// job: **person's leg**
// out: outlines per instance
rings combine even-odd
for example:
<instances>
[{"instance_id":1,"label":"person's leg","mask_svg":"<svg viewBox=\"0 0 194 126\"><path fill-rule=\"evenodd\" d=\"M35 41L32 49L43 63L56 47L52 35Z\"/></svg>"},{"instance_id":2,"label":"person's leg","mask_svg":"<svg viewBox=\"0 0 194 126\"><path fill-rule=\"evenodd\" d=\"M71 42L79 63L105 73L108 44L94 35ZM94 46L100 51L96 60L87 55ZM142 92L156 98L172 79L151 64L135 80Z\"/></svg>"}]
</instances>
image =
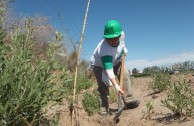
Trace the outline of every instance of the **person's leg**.
<instances>
[{"instance_id":1,"label":"person's leg","mask_svg":"<svg viewBox=\"0 0 194 126\"><path fill-rule=\"evenodd\" d=\"M124 95L124 99L127 104L126 107L131 109L134 108L138 107L140 103L140 101L138 100L132 100L134 99L133 95L132 84L130 79L130 75L129 72L125 66L124 68L124 72L123 81ZM117 74L118 79L120 79L120 72L121 62L114 67L114 72L116 76Z\"/></svg>"},{"instance_id":2,"label":"person's leg","mask_svg":"<svg viewBox=\"0 0 194 126\"><path fill-rule=\"evenodd\" d=\"M133 99L134 98L133 95L132 85L129 72L126 68L125 66L124 69L124 73L123 80L124 94L124 98L126 102L127 103L131 102Z\"/></svg>"},{"instance_id":3,"label":"person's leg","mask_svg":"<svg viewBox=\"0 0 194 126\"><path fill-rule=\"evenodd\" d=\"M131 102L133 99L133 95L132 84L130 79L130 75L127 69L125 68L127 67L124 67L124 71L123 82L124 94L124 98L127 103ZM114 72L115 74L118 78L119 80L120 78L120 72L121 62L117 64L114 68Z\"/></svg>"},{"instance_id":4,"label":"person's leg","mask_svg":"<svg viewBox=\"0 0 194 126\"><path fill-rule=\"evenodd\" d=\"M98 90L100 98L100 102L101 108L100 108L101 110L100 111L101 115L107 115L108 113L109 106L108 105L108 97L107 97L109 93L109 89L102 81L102 68L97 66L92 66L93 72L96 78L98 85Z\"/></svg>"}]
</instances>

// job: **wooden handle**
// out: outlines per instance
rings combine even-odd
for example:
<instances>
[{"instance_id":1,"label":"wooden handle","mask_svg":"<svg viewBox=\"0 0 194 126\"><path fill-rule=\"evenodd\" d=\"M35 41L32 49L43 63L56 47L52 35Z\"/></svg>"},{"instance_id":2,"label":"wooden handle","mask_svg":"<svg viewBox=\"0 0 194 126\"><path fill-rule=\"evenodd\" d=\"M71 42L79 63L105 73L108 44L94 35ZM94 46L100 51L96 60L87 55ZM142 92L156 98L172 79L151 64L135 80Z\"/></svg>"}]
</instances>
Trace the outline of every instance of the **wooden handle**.
<instances>
[{"instance_id":1,"label":"wooden handle","mask_svg":"<svg viewBox=\"0 0 194 126\"><path fill-rule=\"evenodd\" d=\"M125 56L122 56L121 66L120 71L120 82L119 80L120 84L120 87L123 91L123 82L124 68L124 64Z\"/></svg>"}]
</instances>

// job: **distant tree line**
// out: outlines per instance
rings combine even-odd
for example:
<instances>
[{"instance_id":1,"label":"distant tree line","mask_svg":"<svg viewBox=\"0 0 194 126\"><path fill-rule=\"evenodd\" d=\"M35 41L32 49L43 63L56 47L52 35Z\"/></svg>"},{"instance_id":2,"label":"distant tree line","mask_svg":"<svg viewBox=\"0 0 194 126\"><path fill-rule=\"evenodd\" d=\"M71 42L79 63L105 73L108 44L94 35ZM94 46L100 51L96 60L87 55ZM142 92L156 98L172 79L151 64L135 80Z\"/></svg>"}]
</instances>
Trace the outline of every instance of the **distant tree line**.
<instances>
[{"instance_id":1,"label":"distant tree line","mask_svg":"<svg viewBox=\"0 0 194 126\"><path fill-rule=\"evenodd\" d=\"M143 69L142 73L141 74L137 68L135 68L130 72L132 72L132 76L137 77L144 76L148 76L152 74L150 73L156 72L160 72L170 74L174 74L175 71L181 72L185 71L189 71L194 70L194 61L184 61L186 62L176 63L174 64L166 67L162 66L163 67L155 66L147 67Z\"/></svg>"}]
</instances>

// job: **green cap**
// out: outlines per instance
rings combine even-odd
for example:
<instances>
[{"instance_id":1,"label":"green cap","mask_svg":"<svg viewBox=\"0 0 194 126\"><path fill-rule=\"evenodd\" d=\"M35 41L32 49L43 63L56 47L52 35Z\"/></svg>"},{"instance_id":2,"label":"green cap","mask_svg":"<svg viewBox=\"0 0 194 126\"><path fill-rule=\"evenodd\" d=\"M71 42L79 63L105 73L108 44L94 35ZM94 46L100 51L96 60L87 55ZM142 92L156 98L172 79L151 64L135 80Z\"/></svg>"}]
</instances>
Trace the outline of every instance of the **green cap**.
<instances>
[{"instance_id":1,"label":"green cap","mask_svg":"<svg viewBox=\"0 0 194 126\"><path fill-rule=\"evenodd\" d=\"M122 30L122 29L119 22L115 20L109 20L105 25L104 34L104 38L113 38L117 37L121 34Z\"/></svg>"}]
</instances>

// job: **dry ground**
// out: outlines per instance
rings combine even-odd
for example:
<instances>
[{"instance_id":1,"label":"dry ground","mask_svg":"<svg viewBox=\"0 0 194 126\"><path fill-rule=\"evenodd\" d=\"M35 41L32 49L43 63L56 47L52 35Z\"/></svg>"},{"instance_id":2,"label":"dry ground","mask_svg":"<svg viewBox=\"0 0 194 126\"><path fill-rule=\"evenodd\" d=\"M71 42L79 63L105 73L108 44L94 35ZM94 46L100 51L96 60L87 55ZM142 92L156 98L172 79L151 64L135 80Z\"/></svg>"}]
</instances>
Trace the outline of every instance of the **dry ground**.
<instances>
[{"instance_id":1,"label":"dry ground","mask_svg":"<svg viewBox=\"0 0 194 126\"><path fill-rule=\"evenodd\" d=\"M194 126L194 118L183 118L177 119L173 118L172 113L168 108L161 106L161 104L160 100L165 99L166 95L164 92L156 94L153 94L153 91L149 88L148 84L152 81L150 77L146 77L142 78L134 78L133 81L133 86L135 98L140 100L141 102L140 106L138 108L126 110L122 113L120 117L120 121L116 124L112 121L115 115L111 115L106 117L103 117L97 114L96 114L92 116L88 116L86 112L85 112L81 102L82 98L80 96L79 101L79 103L77 109L78 110L77 115L77 125L80 126ZM60 109L61 111L60 122L62 126L71 126L71 119L70 112L68 107L68 103L64 101L64 105L62 105ZM153 111L151 115L151 119L147 119L147 110L146 103L150 100L154 101L153 102ZM190 83L190 87L194 88L194 78L193 74L188 74L186 75L181 75L181 77L186 79ZM110 104L110 108L115 109L117 109L117 103L112 103L114 104Z\"/></svg>"}]
</instances>

